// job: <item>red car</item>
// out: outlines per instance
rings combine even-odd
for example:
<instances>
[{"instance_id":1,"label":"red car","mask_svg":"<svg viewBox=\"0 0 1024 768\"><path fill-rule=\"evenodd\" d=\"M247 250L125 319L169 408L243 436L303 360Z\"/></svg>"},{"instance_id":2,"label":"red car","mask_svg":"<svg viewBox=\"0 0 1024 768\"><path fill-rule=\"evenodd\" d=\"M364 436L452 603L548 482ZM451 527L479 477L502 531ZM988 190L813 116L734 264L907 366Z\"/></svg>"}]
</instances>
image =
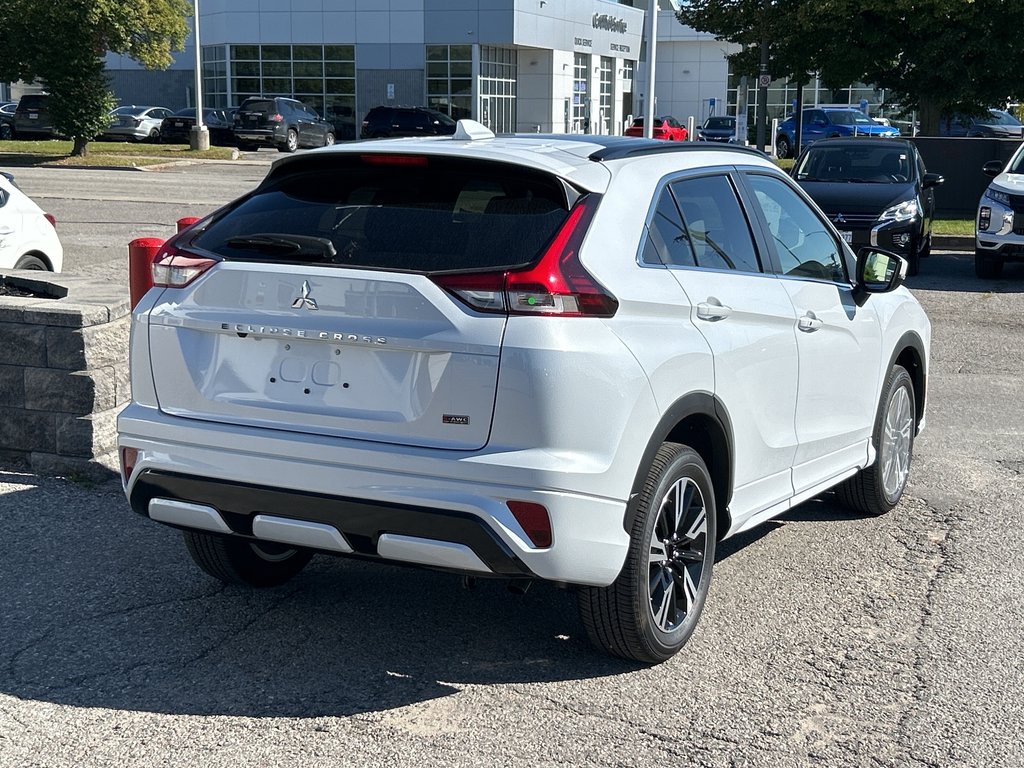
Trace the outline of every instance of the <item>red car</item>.
<instances>
[{"instance_id":1,"label":"red car","mask_svg":"<svg viewBox=\"0 0 1024 768\"><path fill-rule=\"evenodd\" d=\"M687 141L689 131L672 116L662 116L654 118L654 124L652 134L653 138L674 141ZM644 117L634 118L632 125L625 130L625 136L644 137Z\"/></svg>"}]
</instances>

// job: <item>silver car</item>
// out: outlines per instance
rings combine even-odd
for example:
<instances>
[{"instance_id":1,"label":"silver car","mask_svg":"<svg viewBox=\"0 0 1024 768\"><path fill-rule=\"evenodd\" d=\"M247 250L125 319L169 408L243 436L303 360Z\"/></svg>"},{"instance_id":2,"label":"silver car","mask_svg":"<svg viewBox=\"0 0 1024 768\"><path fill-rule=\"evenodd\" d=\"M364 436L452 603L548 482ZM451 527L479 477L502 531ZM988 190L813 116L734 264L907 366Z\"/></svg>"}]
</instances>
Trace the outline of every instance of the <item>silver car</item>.
<instances>
[{"instance_id":1,"label":"silver car","mask_svg":"<svg viewBox=\"0 0 1024 768\"><path fill-rule=\"evenodd\" d=\"M102 138L113 139L129 139L137 141L149 140L155 142L160 140L160 130L163 119L171 115L173 111L165 107L149 106L137 106L132 105L119 107L111 111L110 115L111 121L109 126L102 134Z\"/></svg>"}]
</instances>

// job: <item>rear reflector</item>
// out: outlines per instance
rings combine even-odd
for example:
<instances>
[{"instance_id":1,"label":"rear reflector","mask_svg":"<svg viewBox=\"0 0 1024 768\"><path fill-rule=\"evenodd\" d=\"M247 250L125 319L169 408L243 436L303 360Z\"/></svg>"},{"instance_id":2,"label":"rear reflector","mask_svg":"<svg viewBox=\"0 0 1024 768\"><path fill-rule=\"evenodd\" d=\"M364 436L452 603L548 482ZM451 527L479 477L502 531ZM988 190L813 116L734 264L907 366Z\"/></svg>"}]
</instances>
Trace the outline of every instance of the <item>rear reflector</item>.
<instances>
[{"instance_id":1,"label":"rear reflector","mask_svg":"<svg viewBox=\"0 0 1024 768\"><path fill-rule=\"evenodd\" d=\"M120 451L120 456L121 472L123 481L127 483L133 471L138 459L138 448L122 447Z\"/></svg>"},{"instance_id":2,"label":"rear reflector","mask_svg":"<svg viewBox=\"0 0 1024 768\"><path fill-rule=\"evenodd\" d=\"M478 311L526 315L610 317L615 314L619 303L585 269L579 259L579 251L601 197L590 193L579 199L535 266L524 269L496 272L431 276L433 281L464 303Z\"/></svg>"},{"instance_id":3,"label":"rear reflector","mask_svg":"<svg viewBox=\"0 0 1024 768\"><path fill-rule=\"evenodd\" d=\"M552 544L552 531L548 511L544 506L536 503L523 501L510 500L505 503L534 546L538 548L549 548Z\"/></svg>"},{"instance_id":4,"label":"rear reflector","mask_svg":"<svg viewBox=\"0 0 1024 768\"><path fill-rule=\"evenodd\" d=\"M56 220L54 215L50 213L44 213L43 215L56 230Z\"/></svg>"}]
</instances>

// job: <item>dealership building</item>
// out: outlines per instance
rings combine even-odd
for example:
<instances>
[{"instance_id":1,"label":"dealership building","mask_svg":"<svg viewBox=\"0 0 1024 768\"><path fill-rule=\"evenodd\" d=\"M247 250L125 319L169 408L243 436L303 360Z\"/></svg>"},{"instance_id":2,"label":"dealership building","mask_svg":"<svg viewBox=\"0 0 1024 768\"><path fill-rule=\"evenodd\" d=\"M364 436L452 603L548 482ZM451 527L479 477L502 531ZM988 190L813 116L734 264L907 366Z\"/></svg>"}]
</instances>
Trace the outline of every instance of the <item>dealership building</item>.
<instances>
[{"instance_id":1,"label":"dealership building","mask_svg":"<svg viewBox=\"0 0 1024 768\"><path fill-rule=\"evenodd\" d=\"M616 2L609 0L236 0L199 0L204 105L233 107L250 95L280 95L298 98L337 123L351 120L354 130L369 109L378 105L427 105L456 117L473 117L498 132L620 133L627 116L642 114L645 94L642 42L646 1ZM680 25L672 12L677 0L659 0L656 93L656 113L699 119L726 107L729 45ZM148 72L126 57L110 55L107 62L113 90L121 103L156 104L177 108L193 104L195 55L191 39L169 71Z\"/></svg>"}]
</instances>

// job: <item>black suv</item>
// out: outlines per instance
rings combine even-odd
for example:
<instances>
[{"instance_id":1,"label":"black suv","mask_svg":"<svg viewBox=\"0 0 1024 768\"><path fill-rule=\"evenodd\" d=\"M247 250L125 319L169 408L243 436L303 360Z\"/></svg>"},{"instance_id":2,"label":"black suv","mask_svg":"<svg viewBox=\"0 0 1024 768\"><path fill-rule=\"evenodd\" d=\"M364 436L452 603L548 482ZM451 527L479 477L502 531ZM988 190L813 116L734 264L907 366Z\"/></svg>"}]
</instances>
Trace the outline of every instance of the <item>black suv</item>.
<instances>
[{"instance_id":1,"label":"black suv","mask_svg":"<svg viewBox=\"0 0 1024 768\"><path fill-rule=\"evenodd\" d=\"M56 137L56 132L52 125L48 106L49 94L28 94L21 97L15 112L13 124L15 135L22 139L31 136L42 136L48 138Z\"/></svg>"},{"instance_id":2,"label":"black suv","mask_svg":"<svg viewBox=\"0 0 1024 768\"><path fill-rule=\"evenodd\" d=\"M374 138L443 135L451 135L455 133L456 123L451 117L439 111L423 107L395 107L379 106L371 109L362 123L360 138Z\"/></svg>"},{"instance_id":3,"label":"black suv","mask_svg":"<svg viewBox=\"0 0 1024 768\"><path fill-rule=\"evenodd\" d=\"M276 146L280 152L293 152L300 147L320 147L335 144L335 135L333 125L319 116L315 111L298 100L281 97L251 97L242 102L234 116L233 123L234 136L238 147L244 150L254 150L262 146Z\"/></svg>"}]
</instances>

